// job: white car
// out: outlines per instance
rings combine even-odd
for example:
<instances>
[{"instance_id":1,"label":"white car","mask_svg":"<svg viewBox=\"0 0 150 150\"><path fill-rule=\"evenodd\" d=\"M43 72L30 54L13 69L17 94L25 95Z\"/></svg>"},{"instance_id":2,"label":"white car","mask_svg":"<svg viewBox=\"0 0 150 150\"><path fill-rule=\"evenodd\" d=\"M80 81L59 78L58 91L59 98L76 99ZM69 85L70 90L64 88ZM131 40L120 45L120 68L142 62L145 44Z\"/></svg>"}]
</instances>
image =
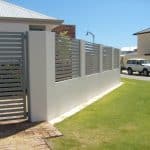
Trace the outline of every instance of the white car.
<instances>
[{"instance_id":1,"label":"white car","mask_svg":"<svg viewBox=\"0 0 150 150\"><path fill-rule=\"evenodd\" d=\"M140 59L129 59L127 62L126 66L125 66L127 70L129 75L132 75L134 71L135 72L139 72L141 75L141 73L145 75L143 76L148 76L150 72L150 60Z\"/></svg>"}]
</instances>

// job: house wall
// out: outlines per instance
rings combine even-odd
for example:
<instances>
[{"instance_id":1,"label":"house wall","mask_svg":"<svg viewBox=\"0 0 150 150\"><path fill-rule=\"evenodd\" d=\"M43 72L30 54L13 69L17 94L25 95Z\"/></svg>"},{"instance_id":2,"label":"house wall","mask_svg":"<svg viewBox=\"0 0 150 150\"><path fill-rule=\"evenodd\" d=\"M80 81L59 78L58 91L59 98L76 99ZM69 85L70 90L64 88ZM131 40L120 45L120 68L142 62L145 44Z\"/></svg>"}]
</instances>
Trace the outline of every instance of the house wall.
<instances>
[{"instance_id":1,"label":"house wall","mask_svg":"<svg viewBox=\"0 0 150 150\"><path fill-rule=\"evenodd\" d=\"M10 22L0 22L0 32L24 32L29 31L29 25L45 25L43 24L38 24L37 22L37 24L30 22L25 23L17 22L12 22L14 23ZM52 30L55 26L56 25L52 25L48 24L50 25L45 24L46 28L46 31L48 31Z\"/></svg>"},{"instance_id":2,"label":"house wall","mask_svg":"<svg viewBox=\"0 0 150 150\"><path fill-rule=\"evenodd\" d=\"M15 23L4 23L0 22L0 32L24 32L28 31L28 25L27 24Z\"/></svg>"},{"instance_id":3,"label":"house wall","mask_svg":"<svg viewBox=\"0 0 150 150\"><path fill-rule=\"evenodd\" d=\"M120 84L120 73L119 69L113 69L108 71L102 72L102 64L100 69L102 73L98 73L90 75L85 75L85 53L83 47L83 43L81 40L81 76L77 78L67 80L59 82L55 82L55 34L50 32L33 32L29 31L29 71L31 100L30 104L31 116L31 121L38 121L45 120L50 121L66 112L72 110L73 108L86 102L92 98L99 95L104 92L111 88ZM99 61L102 62L102 60Z\"/></svg>"},{"instance_id":4,"label":"house wall","mask_svg":"<svg viewBox=\"0 0 150 150\"><path fill-rule=\"evenodd\" d=\"M147 34L139 34L138 37L138 56L141 57L150 58L150 56L144 56L145 52L143 51L148 50L149 50L149 54L150 52L150 33L145 33Z\"/></svg>"}]
</instances>

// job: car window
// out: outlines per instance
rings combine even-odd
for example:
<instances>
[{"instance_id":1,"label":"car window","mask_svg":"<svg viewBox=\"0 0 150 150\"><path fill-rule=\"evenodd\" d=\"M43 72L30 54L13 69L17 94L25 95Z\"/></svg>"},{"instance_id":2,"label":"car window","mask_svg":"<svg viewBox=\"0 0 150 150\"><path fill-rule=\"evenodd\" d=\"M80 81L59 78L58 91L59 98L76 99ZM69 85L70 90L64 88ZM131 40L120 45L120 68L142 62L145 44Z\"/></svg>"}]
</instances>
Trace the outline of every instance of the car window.
<instances>
[{"instance_id":1,"label":"car window","mask_svg":"<svg viewBox=\"0 0 150 150\"><path fill-rule=\"evenodd\" d=\"M132 60L132 64L137 64L137 61L136 60Z\"/></svg>"},{"instance_id":2,"label":"car window","mask_svg":"<svg viewBox=\"0 0 150 150\"><path fill-rule=\"evenodd\" d=\"M140 64L144 64L145 60L140 60Z\"/></svg>"},{"instance_id":3,"label":"car window","mask_svg":"<svg viewBox=\"0 0 150 150\"><path fill-rule=\"evenodd\" d=\"M149 64L150 62L150 60L143 60L142 64Z\"/></svg>"},{"instance_id":4,"label":"car window","mask_svg":"<svg viewBox=\"0 0 150 150\"><path fill-rule=\"evenodd\" d=\"M138 60L129 60L128 59L127 64L140 64L140 61Z\"/></svg>"},{"instance_id":5,"label":"car window","mask_svg":"<svg viewBox=\"0 0 150 150\"><path fill-rule=\"evenodd\" d=\"M140 59L139 61L138 59L137 64L140 65L141 63Z\"/></svg>"}]
</instances>

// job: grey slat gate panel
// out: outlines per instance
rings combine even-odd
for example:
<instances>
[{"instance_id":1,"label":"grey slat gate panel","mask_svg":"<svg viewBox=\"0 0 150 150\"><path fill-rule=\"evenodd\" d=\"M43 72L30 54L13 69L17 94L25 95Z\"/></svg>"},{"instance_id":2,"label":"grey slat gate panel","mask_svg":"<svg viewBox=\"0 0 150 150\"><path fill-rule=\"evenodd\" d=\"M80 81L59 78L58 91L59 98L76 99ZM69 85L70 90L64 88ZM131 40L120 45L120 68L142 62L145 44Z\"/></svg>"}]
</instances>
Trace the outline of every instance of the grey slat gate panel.
<instances>
[{"instance_id":1,"label":"grey slat gate panel","mask_svg":"<svg viewBox=\"0 0 150 150\"><path fill-rule=\"evenodd\" d=\"M23 119L27 118L27 106L26 81L26 73L27 75L26 68L26 58L25 39L25 35L24 33L4 32L0 32L0 122L5 121L10 121L18 119Z\"/></svg>"}]
</instances>

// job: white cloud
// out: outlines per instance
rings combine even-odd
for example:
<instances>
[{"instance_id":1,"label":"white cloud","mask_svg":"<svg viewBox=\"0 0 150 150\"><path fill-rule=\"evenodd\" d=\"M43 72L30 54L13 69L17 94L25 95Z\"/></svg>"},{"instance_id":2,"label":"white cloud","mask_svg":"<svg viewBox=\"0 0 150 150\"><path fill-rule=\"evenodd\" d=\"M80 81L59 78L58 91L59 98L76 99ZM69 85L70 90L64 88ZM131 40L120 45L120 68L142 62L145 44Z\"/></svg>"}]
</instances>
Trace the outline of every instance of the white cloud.
<instances>
[{"instance_id":1,"label":"white cloud","mask_svg":"<svg viewBox=\"0 0 150 150\"><path fill-rule=\"evenodd\" d=\"M123 47L122 46L121 51L133 51L138 48L136 46L132 46L130 47Z\"/></svg>"}]
</instances>

